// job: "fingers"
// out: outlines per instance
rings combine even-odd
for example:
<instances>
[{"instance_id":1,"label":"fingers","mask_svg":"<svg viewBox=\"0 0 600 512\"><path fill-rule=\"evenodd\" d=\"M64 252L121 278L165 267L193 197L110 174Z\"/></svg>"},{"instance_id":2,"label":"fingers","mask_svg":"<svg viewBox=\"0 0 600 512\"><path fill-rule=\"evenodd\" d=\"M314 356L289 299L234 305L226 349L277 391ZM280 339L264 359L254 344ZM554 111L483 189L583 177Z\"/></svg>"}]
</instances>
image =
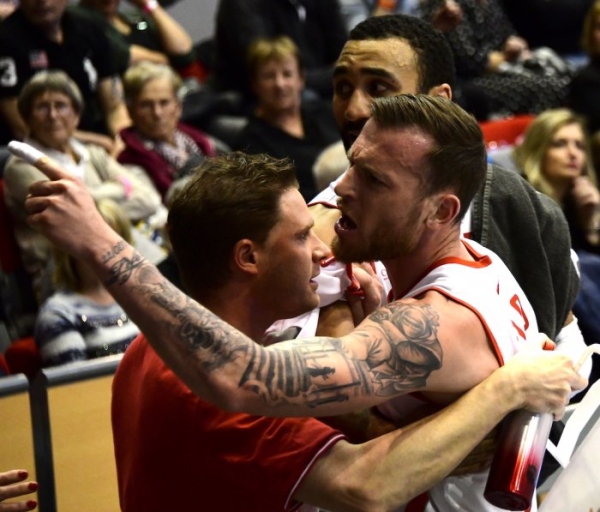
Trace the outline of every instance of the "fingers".
<instances>
[{"instance_id":1,"label":"fingers","mask_svg":"<svg viewBox=\"0 0 600 512\"><path fill-rule=\"evenodd\" d=\"M8 146L9 151L14 155L19 157L33 165L47 176L51 180L57 180L65 178L70 175L63 170L53 161L38 150L28 144L16 141L11 141Z\"/></svg>"},{"instance_id":2,"label":"fingers","mask_svg":"<svg viewBox=\"0 0 600 512\"><path fill-rule=\"evenodd\" d=\"M347 288L345 296L351 311L354 323L358 325L367 315L371 313L381 305L383 299L384 289L372 268L368 263L364 265L352 265L347 270L348 275L351 276L351 285Z\"/></svg>"},{"instance_id":3,"label":"fingers","mask_svg":"<svg viewBox=\"0 0 600 512\"><path fill-rule=\"evenodd\" d=\"M38 488L37 482L30 481L26 482L24 481L28 476L28 472L24 470L12 470L0 473L0 512L14 512L32 510L37 507L37 502L33 500L16 501L11 503L4 503L5 500L22 496L35 492Z\"/></svg>"}]
</instances>

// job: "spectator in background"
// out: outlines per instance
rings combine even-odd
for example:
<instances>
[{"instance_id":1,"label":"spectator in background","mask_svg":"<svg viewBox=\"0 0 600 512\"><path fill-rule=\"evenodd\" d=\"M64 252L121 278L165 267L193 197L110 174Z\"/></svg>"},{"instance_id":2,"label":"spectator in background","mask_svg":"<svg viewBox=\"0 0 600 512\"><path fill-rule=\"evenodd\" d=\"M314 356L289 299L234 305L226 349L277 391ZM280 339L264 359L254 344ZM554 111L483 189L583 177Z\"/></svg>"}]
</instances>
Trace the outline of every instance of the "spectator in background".
<instances>
[{"instance_id":1,"label":"spectator in background","mask_svg":"<svg viewBox=\"0 0 600 512\"><path fill-rule=\"evenodd\" d=\"M183 27L155 0L128 0L135 8L120 11L120 0L79 0L80 9L99 13L108 23L110 27L107 34L119 49L118 54L119 58L124 59L125 67L131 66L143 61L170 65L183 77L193 76L199 80L205 80L205 75L201 71L197 62L192 39Z\"/></svg>"},{"instance_id":2,"label":"spectator in background","mask_svg":"<svg viewBox=\"0 0 600 512\"><path fill-rule=\"evenodd\" d=\"M0 0L0 21L4 19L10 15L16 8L19 2L12 0Z\"/></svg>"},{"instance_id":3,"label":"spectator in background","mask_svg":"<svg viewBox=\"0 0 600 512\"><path fill-rule=\"evenodd\" d=\"M29 134L25 140L45 154L59 161L90 188L96 201L107 197L119 203L133 223L150 219L160 228L165 223L164 214L161 210L160 197L149 181L145 182L115 160L102 148L93 144L84 144L73 138L84 106L81 94L76 84L63 71L41 71L26 84L19 97L18 109L26 124ZM15 233L26 270L32 275L34 287L39 301L47 297L49 290L49 276L50 246L45 237L28 225L24 205L28 192L29 185L36 181L46 179L42 173L22 159L11 156L7 163L4 174L5 194L7 206L13 215L15 223ZM140 247L154 261L161 262L161 254L154 252L154 245Z\"/></svg>"},{"instance_id":4,"label":"spectator in background","mask_svg":"<svg viewBox=\"0 0 600 512\"><path fill-rule=\"evenodd\" d=\"M600 193L597 188L597 177L591 161L583 119L568 109L556 109L543 112L529 126L521 143L514 150L514 160L529 182L539 191L553 198L562 208L569 224L574 250L584 249L600 254Z\"/></svg>"},{"instance_id":5,"label":"spectator in background","mask_svg":"<svg viewBox=\"0 0 600 512\"><path fill-rule=\"evenodd\" d=\"M581 278L581 286L573 308L586 343L595 343L600 337L600 219L600 192L597 187L597 178L590 158L583 119L568 109L557 109L543 112L530 125L521 144L514 149L514 160L526 177L537 190L550 196L562 207L570 229L573 246L578 255ZM590 384L600 377L600 360L595 355Z\"/></svg>"},{"instance_id":6,"label":"spectator in background","mask_svg":"<svg viewBox=\"0 0 600 512\"><path fill-rule=\"evenodd\" d=\"M331 73L335 62L347 38L347 33L341 13L338 0L220 0L217 11L215 40L216 44L216 80L218 89L240 91L248 100L251 89L249 82L241 77L251 77L246 65L246 58L250 44L257 38L271 38L283 35L290 37L298 47L304 60L307 88L328 99L331 97Z\"/></svg>"},{"instance_id":7,"label":"spectator in background","mask_svg":"<svg viewBox=\"0 0 600 512\"><path fill-rule=\"evenodd\" d=\"M141 166L164 198L175 180L197 166L206 157L215 156L215 146L208 136L196 129L180 122L182 107L180 95L182 84L181 78L167 65L144 62L129 69L124 76L124 87L126 103L133 125L123 130L120 134L126 148L117 156L120 163Z\"/></svg>"},{"instance_id":8,"label":"spectator in background","mask_svg":"<svg viewBox=\"0 0 600 512\"><path fill-rule=\"evenodd\" d=\"M581 45L589 59L588 64L577 72L570 85L569 106L576 112L586 118L588 128L592 134L600 131L600 1L596 1L589 10L585 19L581 36Z\"/></svg>"},{"instance_id":9,"label":"spectator in background","mask_svg":"<svg viewBox=\"0 0 600 512\"><path fill-rule=\"evenodd\" d=\"M80 14L67 9L68 0L21 0L18 8L0 24L0 116L4 122L0 124L0 143L5 143L12 138L21 139L27 134L27 125L17 109L17 98L24 85L36 72L46 69L60 69L66 72L79 88L87 107L81 118L79 129L76 135L81 141L98 143L110 152L117 151L118 142L113 138L121 129L130 123L122 97L122 85L118 75L125 70L117 68L113 55L113 48L106 34L102 23L87 19Z\"/></svg>"},{"instance_id":10,"label":"spectator in background","mask_svg":"<svg viewBox=\"0 0 600 512\"><path fill-rule=\"evenodd\" d=\"M340 138L330 104L321 100L303 101L302 94L305 84L305 73L299 49L289 37L281 36L276 38L256 40L250 47L248 54L248 66L252 90L256 99L253 113L249 117L249 122L240 135L235 148L253 153L266 153L277 158L289 157L293 161L302 194L307 201L313 198L317 191L312 169L317 157L323 149Z\"/></svg>"},{"instance_id":11,"label":"spectator in background","mask_svg":"<svg viewBox=\"0 0 600 512\"><path fill-rule=\"evenodd\" d=\"M93 358L122 353L139 333L137 326L130 321L125 313L87 264L55 248L53 254L55 263L54 276L55 293L47 299L40 309L34 331L34 338L45 366L53 366L75 361L87 360ZM117 204L110 200L104 199L97 202L96 206L107 224L131 244L131 231L129 221Z\"/></svg>"},{"instance_id":12,"label":"spectator in background","mask_svg":"<svg viewBox=\"0 0 600 512\"><path fill-rule=\"evenodd\" d=\"M492 115L497 116L526 113L538 113L544 110L561 106L565 100L572 73L572 68L549 48L532 50L525 39L518 36L498 0L456 0L462 11L462 19L454 29L445 32L453 52L459 81L465 96L458 101L480 119L486 119ZM430 10L435 8L436 2L431 2Z\"/></svg>"}]
</instances>

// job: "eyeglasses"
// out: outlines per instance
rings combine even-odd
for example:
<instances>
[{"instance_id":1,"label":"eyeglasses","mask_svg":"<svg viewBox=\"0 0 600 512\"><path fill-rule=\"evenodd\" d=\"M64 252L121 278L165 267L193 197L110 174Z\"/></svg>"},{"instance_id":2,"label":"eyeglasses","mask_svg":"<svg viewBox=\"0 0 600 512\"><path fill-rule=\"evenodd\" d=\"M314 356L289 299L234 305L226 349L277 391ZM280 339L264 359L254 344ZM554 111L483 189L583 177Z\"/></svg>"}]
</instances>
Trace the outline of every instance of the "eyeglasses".
<instances>
[{"instance_id":1,"label":"eyeglasses","mask_svg":"<svg viewBox=\"0 0 600 512\"><path fill-rule=\"evenodd\" d=\"M58 115L67 115L73 112L73 106L68 102L63 101L59 101L49 102L45 101L34 105L32 110L35 115L42 116L48 116L53 109Z\"/></svg>"}]
</instances>

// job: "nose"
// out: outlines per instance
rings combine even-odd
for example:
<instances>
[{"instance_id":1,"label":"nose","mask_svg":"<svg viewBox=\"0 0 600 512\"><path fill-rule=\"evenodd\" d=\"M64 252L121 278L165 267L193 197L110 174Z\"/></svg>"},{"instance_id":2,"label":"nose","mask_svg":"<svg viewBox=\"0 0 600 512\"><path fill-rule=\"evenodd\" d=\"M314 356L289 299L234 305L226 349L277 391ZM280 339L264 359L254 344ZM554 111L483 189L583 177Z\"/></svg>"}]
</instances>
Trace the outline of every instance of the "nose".
<instances>
[{"instance_id":1,"label":"nose","mask_svg":"<svg viewBox=\"0 0 600 512\"><path fill-rule=\"evenodd\" d=\"M59 113L60 110L58 106L54 104L50 104L48 108L48 116L53 119L57 117L58 117Z\"/></svg>"},{"instance_id":2,"label":"nose","mask_svg":"<svg viewBox=\"0 0 600 512\"><path fill-rule=\"evenodd\" d=\"M281 87L280 88L284 86L286 78L282 75L284 74L278 74L274 76L276 77L275 78L274 82L277 87Z\"/></svg>"},{"instance_id":3,"label":"nose","mask_svg":"<svg viewBox=\"0 0 600 512\"><path fill-rule=\"evenodd\" d=\"M313 250L313 262L318 263L331 253L331 251L327 245L312 231L312 237L314 238L315 246Z\"/></svg>"},{"instance_id":4,"label":"nose","mask_svg":"<svg viewBox=\"0 0 600 512\"><path fill-rule=\"evenodd\" d=\"M334 189L335 194L343 199L347 199L351 193L351 183L353 176L354 171L352 166L350 166L336 185Z\"/></svg>"},{"instance_id":5,"label":"nose","mask_svg":"<svg viewBox=\"0 0 600 512\"><path fill-rule=\"evenodd\" d=\"M349 99L345 111L345 118L349 121L358 121L362 119L368 119L370 116L370 112L371 102L368 96L363 93L360 89L355 89Z\"/></svg>"}]
</instances>

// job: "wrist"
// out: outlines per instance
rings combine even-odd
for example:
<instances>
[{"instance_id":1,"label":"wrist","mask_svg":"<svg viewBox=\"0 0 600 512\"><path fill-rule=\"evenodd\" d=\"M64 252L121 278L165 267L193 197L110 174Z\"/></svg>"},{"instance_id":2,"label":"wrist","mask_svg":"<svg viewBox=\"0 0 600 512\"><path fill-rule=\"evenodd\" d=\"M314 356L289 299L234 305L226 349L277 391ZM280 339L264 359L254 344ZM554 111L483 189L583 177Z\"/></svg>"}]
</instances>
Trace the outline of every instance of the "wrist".
<instances>
[{"instance_id":1,"label":"wrist","mask_svg":"<svg viewBox=\"0 0 600 512\"><path fill-rule=\"evenodd\" d=\"M153 12L155 9L159 7L157 0L147 0L144 4L142 8L143 11L149 14Z\"/></svg>"}]
</instances>

